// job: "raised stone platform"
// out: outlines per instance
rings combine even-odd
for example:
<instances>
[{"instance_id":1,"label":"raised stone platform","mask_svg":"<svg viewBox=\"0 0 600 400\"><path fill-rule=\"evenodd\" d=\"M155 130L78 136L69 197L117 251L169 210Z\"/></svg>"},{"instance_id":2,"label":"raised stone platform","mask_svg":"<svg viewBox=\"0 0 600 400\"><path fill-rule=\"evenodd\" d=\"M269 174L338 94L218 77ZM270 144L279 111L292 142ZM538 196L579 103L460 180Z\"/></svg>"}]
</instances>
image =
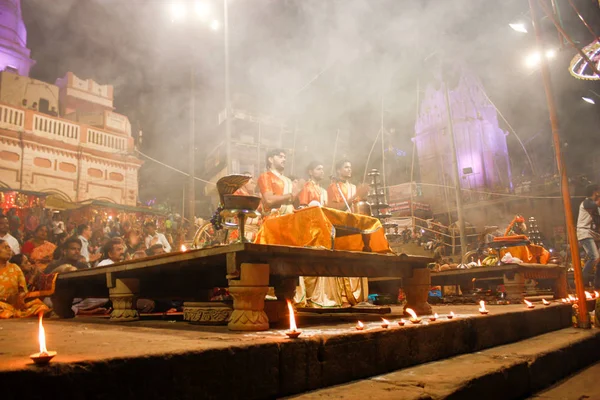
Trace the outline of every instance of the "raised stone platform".
<instances>
[{"instance_id":1,"label":"raised stone platform","mask_svg":"<svg viewBox=\"0 0 600 400\"><path fill-rule=\"evenodd\" d=\"M208 398L255 399L279 397L366 378L412 366L514 342L571 326L571 307L566 305L554 304L547 307L539 306L533 310L524 309L523 305L489 306L490 315L478 315L476 306L435 307L441 318L433 323L400 327L395 323L388 329L380 328L380 317L369 315L328 316L300 315L297 323L304 332L298 340L290 340L284 334L285 329L250 333L228 332L225 327L207 327L167 321L139 321L122 325L91 318L76 318L72 320L49 320L45 322L49 349L59 353L50 366L41 368L31 365L28 355L37 351L37 325L35 320L18 320L2 321L0 325L0 384L8 398L94 398L195 399ZM353 328L359 318L365 322L366 330L358 332ZM396 321L401 315L401 307L397 307L389 320ZM451 310L458 315L453 321L444 318Z\"/></svg>"}]
</instances>

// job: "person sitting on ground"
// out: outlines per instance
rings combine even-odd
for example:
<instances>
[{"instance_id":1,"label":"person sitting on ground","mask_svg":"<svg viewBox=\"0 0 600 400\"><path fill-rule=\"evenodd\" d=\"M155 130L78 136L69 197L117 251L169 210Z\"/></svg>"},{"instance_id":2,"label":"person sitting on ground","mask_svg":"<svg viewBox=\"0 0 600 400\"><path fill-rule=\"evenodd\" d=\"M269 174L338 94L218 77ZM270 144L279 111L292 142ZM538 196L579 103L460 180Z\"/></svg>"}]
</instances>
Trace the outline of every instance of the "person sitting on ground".
<instances>
[{"instance_id":1,"label":"person sitting on ground","mask_svg":"<svg viewBox=\"0 0 600 400\"><path fill-rule=\"evenodd\" d=\"M20 245L17 239L9 233L10 227L10 223L8 217L4 215L0 215L0 239L5 240L9 245L14 254L20 254L21 250Z\"/></svg>"},{"instance_id":2,"label":"person sitting on ground","mask_svg":"<svg viewBox=\"0 0 600 400\"><path fill-rule=\"evenodd\" d=\"M161 244L163 246L164 252L169 253L171 250L171 246L168 241L166 237L161 233L157 232L156 227L156 223L152 221L149 221L144 224L148 234L145 240L146 247L149 248L157 244Z\"/></svg>"},{"instance_id":3,"label":"person sitting on ground","mask_svg":"<svg viewBox=\"0 0 600 400\"><path fill-rule=\"evenodd\" d=\"M120 238L112 238L104 245L102 253L103 253L103 259L98 263L98 267L106 266L123 261L124 251L125 251L123 243Z\"/></svg>"},{"instance_id":4,"label":"person sitting on ground","mask_svg":"<svg viewBox=\"0 0 600 400\"><path fill-rule=\"evenodd\" d=\"M27 283L24 275L21 269L16 265L9 262L12 255L12 250L7 242L0 240L0 319L17 318L24 318L51 311L40 299L27 300L26 296L28 292Z\"/></svg>"},{"instance_id":5,"label":"person sitting on ground","mask_svg":"<svg viewBox=\"0 0 600 400\"><path fill-rule=\"evenodd\" d=\"M24 243L21 250L25 255L30 256L32 252L35 248L40 246L46 243L51 243L47 241L48 237L48 228L44 225L38 225L35 229L33 234L33 238L29 240Z\"/></svg>"},{"instance_id":6,"label":"person sitting on ground","mask_svg":"<svg viewBox=\"0 0 600 400\"><path fill-rule=\"evenodd\" d=\"M37 270L41 272L45 271L45 270L49 263L53 261L54 254L57 247L53 243L49 242L45 242L45 243L35 248L31 253L29 257L30 260Z\"/></svg>"},{"instance_id":7,"label":"person sitting on ground","mask_svg":"<svg viewBox=\"0 0 600 400\"><path fill-rule=\"evenodd\" d=\"M80 261L81 256L81 249L82 245L80 240L76 237L72 237L67 239L63 246L64 250L63 257L48 264L44 272L48 274L54 272L58 273L62 272L66 272L71 269L67 266L71 266L78 270L89 268L88 264Z\"/></svg>"}]
</instances>

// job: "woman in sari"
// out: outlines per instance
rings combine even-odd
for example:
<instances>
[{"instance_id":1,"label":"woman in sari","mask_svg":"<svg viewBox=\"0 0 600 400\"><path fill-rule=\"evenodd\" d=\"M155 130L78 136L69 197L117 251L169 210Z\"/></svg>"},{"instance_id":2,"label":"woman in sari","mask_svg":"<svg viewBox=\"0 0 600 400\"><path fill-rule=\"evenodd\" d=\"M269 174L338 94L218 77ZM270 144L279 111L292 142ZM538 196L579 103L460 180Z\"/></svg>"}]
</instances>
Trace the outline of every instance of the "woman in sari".
<instances>
[{"instance_id":1,"label":"woman in sari","mask_svg":"<svg viewBox=\"0 0 600 400\"><path fill-rule=\"evenodd\" d=\"M48 230L47 226L43 225L38 225L34 232L34 237L23 244L21 251L24 255L30 256L32 252L35 248L40 246L46 243L50 243L47 241L48 235Z\"/></svg>"},{"instance_id":2,"label":"woman in sari","mask_svg":"<svg viewBox=\"0 0 600 400\"><path fill-rule=\"evenodd\" d=\"M12 252L8 243L0 239L0 319L15 318L23 318L36 315L41 312L48 312L49 308L38 299L28 300L27 297L28 292L26 280L20 268L16 265L9 262Z\"/></svg>"}]
</instances>

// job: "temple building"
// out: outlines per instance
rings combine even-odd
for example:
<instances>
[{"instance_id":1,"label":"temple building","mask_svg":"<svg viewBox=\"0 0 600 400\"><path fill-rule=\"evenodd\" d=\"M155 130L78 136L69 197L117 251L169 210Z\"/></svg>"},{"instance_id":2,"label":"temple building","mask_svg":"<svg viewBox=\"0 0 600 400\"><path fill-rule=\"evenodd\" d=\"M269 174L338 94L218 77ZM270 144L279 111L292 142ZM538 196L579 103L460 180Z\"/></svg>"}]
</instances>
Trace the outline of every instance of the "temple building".
<instances>
[{"instance_id":1,"label":"temple building","mask_svg":"<svg viewBox=\"0 0 600 400\"><path fill-rule=\"evenodd\" d=\"M449 89L449 101L451 107L460 182L463 193L463 198L466 203L476 202L484 199L485 195L477 192L489 192L504 193L512 189L512 181L506 135L508 134L499 127L497 113L494 106L489 102L478 79L470 74L462 74L456 86ZM418 117L415 126L415 143L417 151L424 200L430 204L434 213L443 213L455 207L453 164L446 104L443 85L429 85L420 106Z\"/></svg>"},{"instance_id":2,"label":"temple building","mask_svg":"<svg viewBox=\"0 0 600 400\"><path fill-rule=\"evenodd\" d=\"M29 51L26 47L26 32L21 15L19 0L0 0L0 88L0 188L47 193L49 202L53 199L71 203L89 200L102 200L125 205L136 205L138 196L138 171L143 162L133 154L134 143L128 118L113 111L113 86L101 85L90 79L81 79L69 72L53 84L29 78L29 71L34 62L29 57Z\"/></svg>"}]
</instances>

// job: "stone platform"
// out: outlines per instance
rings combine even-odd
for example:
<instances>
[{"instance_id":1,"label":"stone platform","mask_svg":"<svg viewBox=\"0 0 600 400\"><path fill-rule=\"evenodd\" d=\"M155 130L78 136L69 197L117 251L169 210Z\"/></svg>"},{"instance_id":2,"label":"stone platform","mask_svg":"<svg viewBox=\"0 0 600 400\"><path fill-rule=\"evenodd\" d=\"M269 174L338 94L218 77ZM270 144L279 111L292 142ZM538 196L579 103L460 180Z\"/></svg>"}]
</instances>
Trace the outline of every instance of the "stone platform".
<instances>
[{"instance_id":1,"label":"stone platform","mask_svg":"<svg viewBox=\"0 0 600 400\"><path fill-rule=\"evenodd\" d=\"M93 398L196 399L208 398L255 399L280 397L366 378L412 366L515 342L571 326L571 307L556 303L547 307L539 305L533 310L525 309L523 305L489 306L490 314L484 316L477 313L477 306L434 307L441 319L428 324L399 326L395 322L401 317L401 307L394 307L393 314L385 317L394 323L387 329L380 328L380 317L370 315L298 315L298 324L303 333L298 340L288 339L284 334L285 329L248 333L229 332L226 327L207 327L167 321L139 321L126 324L116 324L97 318L76 318L72 320L46 320L48 349L57 351L58 355L49 366L40 368L31 365L28 355L37 351L37 324L35 320L18 320L0 321L0 385L3 389L3 398L34 399L60 398L65 399ZM366 324L364 332L353 329L358 318ZM450 321L444 317L452 310L458 316Z\"/></svg>"}]
</instances>

